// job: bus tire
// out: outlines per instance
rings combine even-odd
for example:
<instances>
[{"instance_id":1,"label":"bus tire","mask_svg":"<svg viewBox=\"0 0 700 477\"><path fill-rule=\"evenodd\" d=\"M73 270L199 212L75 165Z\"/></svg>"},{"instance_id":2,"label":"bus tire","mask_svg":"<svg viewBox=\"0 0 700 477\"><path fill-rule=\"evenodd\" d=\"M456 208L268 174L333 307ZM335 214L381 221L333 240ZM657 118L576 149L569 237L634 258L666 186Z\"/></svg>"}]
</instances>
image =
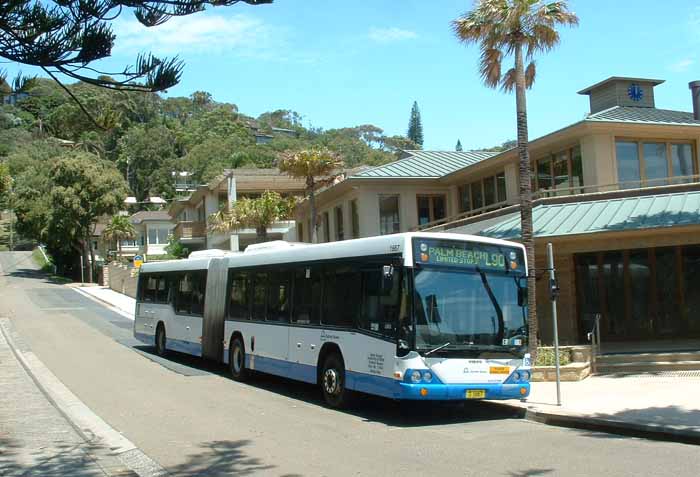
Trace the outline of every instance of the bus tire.
<instances>
[{"instance_id":1,"label":"bus tire","mask_svg":"<svg viewBox=\"0 0 700 477\"><path fill-rule=\"evenodd\" d=\"M249 372L245 366L245 351L242 339L237 335L231 342L229 353L229 370L233 379L240 382L246 381L249 376Z\"/></svg>"},{"instance_id":2,"label":"bus tire","mask_svg":"<svg viewBox=\"0 0 700 477\"><path fill-rule=\"evenodd\" d=\"M157 355L163 357L167 354L167 350L166 345L167 339L164 325L161 323L159 323L156 330L155 343L155 350Z\"/></svg>"},{"instance_id":3,"label":"bus tire","mask_svg":"<svg viewBox=\"0 0 700 477\"><path fill-rule=\"evenodd\" d=\"M352 398L352 392L346 388L345 369L342 357L337 352L333 352L325 358L320 378L320 382L321 388L325 402L331 407L335 409L341 409L346 408L350 405Z\"/></svg>"}]
</instances>

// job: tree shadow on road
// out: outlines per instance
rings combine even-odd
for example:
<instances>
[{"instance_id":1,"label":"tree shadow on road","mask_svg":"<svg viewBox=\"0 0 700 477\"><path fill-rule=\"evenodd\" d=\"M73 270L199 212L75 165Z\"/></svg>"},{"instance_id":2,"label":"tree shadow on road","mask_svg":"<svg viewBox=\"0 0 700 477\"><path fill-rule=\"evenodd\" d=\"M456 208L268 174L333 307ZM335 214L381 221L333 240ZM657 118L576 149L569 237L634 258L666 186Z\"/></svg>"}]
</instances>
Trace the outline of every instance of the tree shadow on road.
<instances>
[{"instance_id":1,"label":"tree shadow on road","mask_svg":"<svg viewBox=\"0 0 700 477\"><path fill-rule=\"evenodd\" d=\"M13 271L3 274L8 277L36 280L42 281L46 283L56 284L60 284L60 285L73 282L69 279L61 276L53 275L41 270L25 268L18 268Z\"/></svg>"},{"instance_id":2,"label":"tree shadow on road","mask_svg":"<svg viewBox=\"0 0 700 477\"><path fill-rule=\"evenodd\" d=\"M263 463L260 459L248 456L242 449L252 443L248 440L217 440L200 444L200 451L187 457L186 462L167 469L172 476L205 476L209 477L234 475L239 476L252 475L276 467Z\"/></svg>"},{"instance_id":3,"label":"tree shadow on road","mask_svg":"<svg viewBox=\"0 0 700 477\"><path fill-rule=\"evenodd\" d=\"M555 469L529 469L525 470L516 472L509 472L507 475L511 477L532 477L545 475L553 473Z\"/></svg>"},{"instance_id":4,"label":"tree shadow on road","mask_svg":"<svg viewBox=\"0 0 700 477\"><path fill-rule=\"evenodd\" d=\"M82 442L76 444L58 443L49 448L37 449L26 449L16 440L6 437L0 436L0 475L10 477L20 477L37 475L93 476L101 474L90 455L102 448L99 446Z\"/></svg>"}]
</instances>

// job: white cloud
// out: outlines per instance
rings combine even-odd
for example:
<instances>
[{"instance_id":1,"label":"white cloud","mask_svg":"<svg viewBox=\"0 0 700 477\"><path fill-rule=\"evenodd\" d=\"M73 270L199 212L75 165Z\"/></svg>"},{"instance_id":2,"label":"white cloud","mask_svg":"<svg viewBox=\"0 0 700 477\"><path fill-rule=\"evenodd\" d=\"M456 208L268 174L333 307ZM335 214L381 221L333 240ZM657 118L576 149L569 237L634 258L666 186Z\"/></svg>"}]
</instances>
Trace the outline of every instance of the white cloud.
<instances>
[{"instance_id":1,"label":"white cloud","mask_svg":"<svg viewBox=\"0 0 700 477\"><path fill-rule=\"evenodd\" d=\"M212 54L224 51L236 50L240 55L248 55L270 48L272 41L271 29L260 20L244 15L227 16L205 13L184 17L174 17L161 25L149 28L145 27L135 19L115 22L114 32L116 36L115 52L125 52L129 53L147 51L155 54L168 55L187 53Z\"/></svg>"},{"instance_id":2,"label":"white cloud","mask_svg":"<svg viewBox=\"0 0 700 477\"><path fill-rule=\"evenodd\" d=\"M687 71L690 67L696 63L696 60L692 58L686 58L669 65L669 70L676 73L682 73Z\"/></svg>"},{"instance_id":3,"label":"white cloud","mask_svg":"<svg viewBox=\"0 0 700 477\"><path fill-rule=\"evenodd\" d=\"M389 43L394 42L414 39L418 36L415 32L395 27L390 27L388 28L371 28L368 34L370 40L380 43Z\"/></svg>"}]
</instances>

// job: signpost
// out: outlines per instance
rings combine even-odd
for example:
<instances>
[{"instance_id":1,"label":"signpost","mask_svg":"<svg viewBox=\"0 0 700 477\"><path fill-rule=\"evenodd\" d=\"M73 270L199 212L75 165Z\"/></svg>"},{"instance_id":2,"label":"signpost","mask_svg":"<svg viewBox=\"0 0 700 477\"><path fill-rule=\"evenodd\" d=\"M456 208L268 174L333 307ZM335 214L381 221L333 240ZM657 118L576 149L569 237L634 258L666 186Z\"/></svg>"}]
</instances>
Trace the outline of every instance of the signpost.
<instances>
[{"instance_id":1,"label":"signpost","mask_svg":"<svg viewBox=\"0 0 700 477\"><path fill-rule=\"evenodd\" d=\"M559 293L559 289L557 285L554 265L553 250L552 243L547 243L547 266L549 273L550 283L550 293L552 308L553 329L555 358L556 378L557 406L561 406L560 375L559 341L558 337L557 298Z\"/></svg>"},{"instance_id":2,"label":"signpost","mask_svg":"<svg viewBox=\"0 0 700 477\"><path fill-rule=\"evenodd\" d=\"M141 255L135 255L134 258L133 263L135 268L139 268L142 266L143 262L143 256Z\"/></svg>"}]
</instances>

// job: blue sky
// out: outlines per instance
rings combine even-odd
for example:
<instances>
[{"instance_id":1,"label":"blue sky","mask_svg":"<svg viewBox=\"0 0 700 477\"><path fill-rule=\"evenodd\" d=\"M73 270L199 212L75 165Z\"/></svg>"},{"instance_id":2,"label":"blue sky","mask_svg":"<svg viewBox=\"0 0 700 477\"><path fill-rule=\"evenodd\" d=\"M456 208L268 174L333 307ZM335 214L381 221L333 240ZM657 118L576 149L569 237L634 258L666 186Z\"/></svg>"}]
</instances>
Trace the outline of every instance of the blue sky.
<instances>
[{"instance_id":1,"label":"blue sky","mask_svg":"<svg viewBox=\"0 0 700 477\"><path fill-rule=\"evenodd\" d=\"M405 134L412 101L417 100L422 111L426 149L453 149L458 137L466 149L491 146L515 137L514 97L482 86L478 73L478 48L457 43L448 23L473 5L470 0L364 0L355 2L334 0L275 0L274 4L255 7L244 5L211 9L206 13L171 21L156 29L143 30L129 14L116 22L117 45L106 67L130 63L140 50L163 55L178 54L187 63L181 83L170 91L169 95L187 95L196 90L210 91L217 100L236 103L241 111L254 116L272 109L294 109L303 115L305 125L329 128L371 123L384 129L387 134ZM700 79L700 8L695 0L638 0L634 2L615 0L574 0L569 3L582 20L579 28L563 31L561 48L538 59L538 79L528 98L531 137L536 137L581 119L588 111L588 99L575 92L609 76L640 76L668 80L656 89L657 107L686 110L691 109L688 81Z\"/></svg>"}]
</instances>

